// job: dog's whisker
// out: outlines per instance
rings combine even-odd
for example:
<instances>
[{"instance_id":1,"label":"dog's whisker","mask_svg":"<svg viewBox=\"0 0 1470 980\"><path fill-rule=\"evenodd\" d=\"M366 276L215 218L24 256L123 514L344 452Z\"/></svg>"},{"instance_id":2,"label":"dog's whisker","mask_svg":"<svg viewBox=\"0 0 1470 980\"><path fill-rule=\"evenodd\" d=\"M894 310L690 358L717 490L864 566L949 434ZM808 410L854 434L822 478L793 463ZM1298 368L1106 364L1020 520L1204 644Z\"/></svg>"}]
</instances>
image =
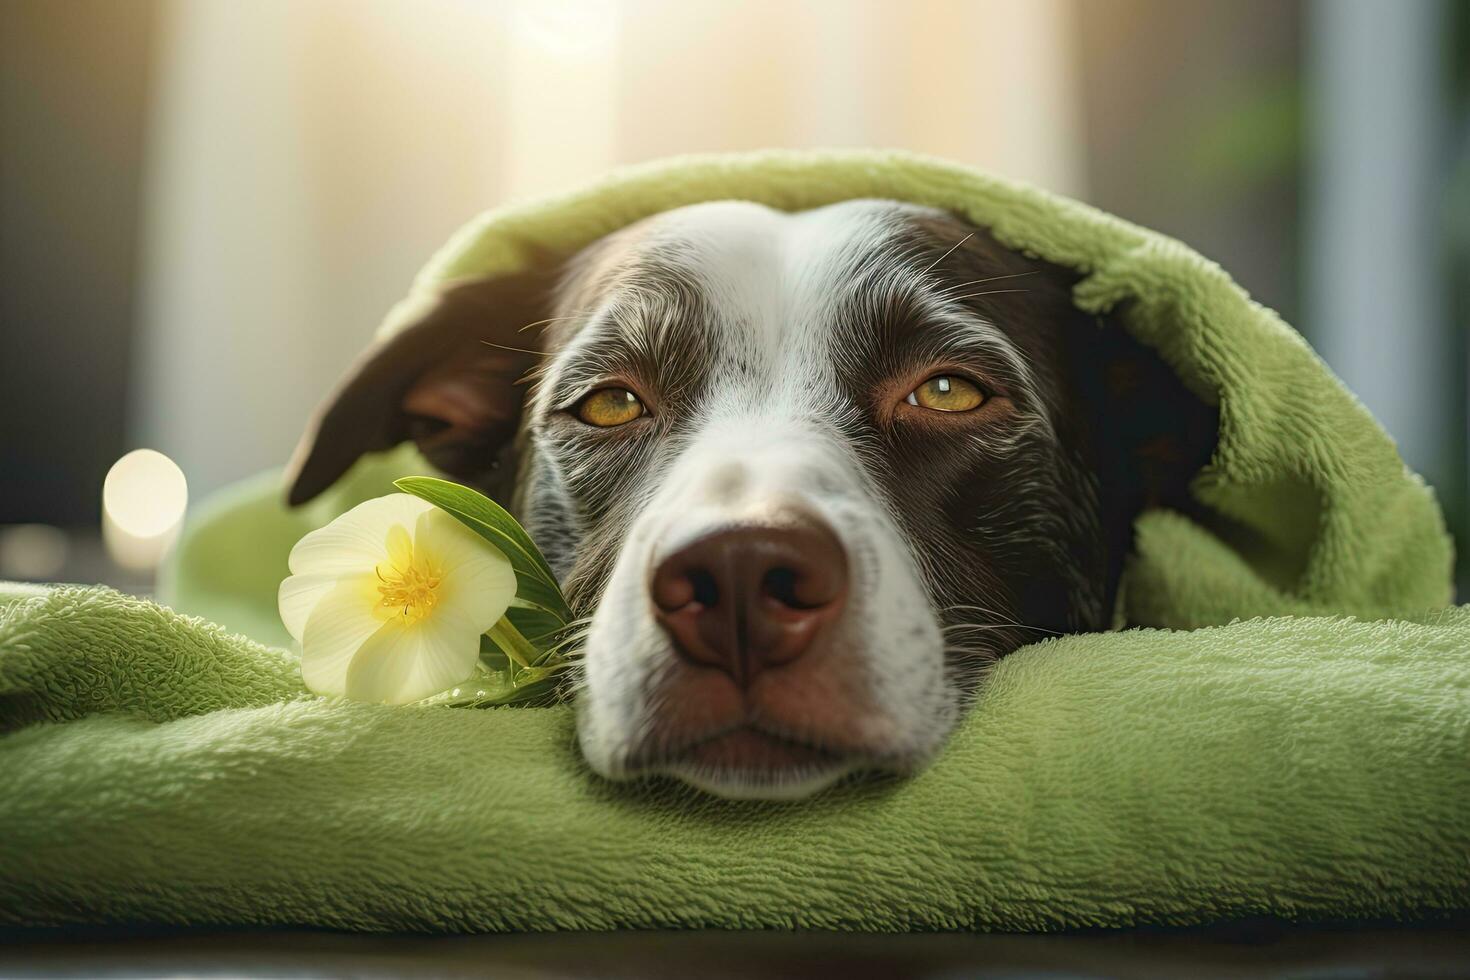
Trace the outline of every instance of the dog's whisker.
<instances>
[{"instance_id":1,"label":"dog's whisker","mask_svg":"<svg viewBox=\"0 0 1470 980\"><path fill-rule=\"evenodd\" d=\"M921 277L926 275L967 242L974 237L975 232L970 232L952 246L922 271Z\"/></svg>"},{"instance_id":2,"label":"dog's whisker","mask_svg":"<svg viewBox=\"0 0 1470 980\"><path fill-rule=\"evenodd\" d=\"M487 346L499 349L527 354L539 357L545 356L547 352L517 347L510 345L502 344L490 341L483 341L482 339L481 343Z\"/></svg>"},{"instance_id":3,"label":"dog's whisker","mask_svg":"<svg viewBox=\"0 0 1470 980\"><path fill-rule=\"evenodd\" d=\"M517 332L521 333L534 328L556 322L580 319L592 315L592 311L583 311L565 315L548 317L528 323L518 329Z\"/></svg>"},{"instance_id":4,"label":"dog's whisker","mask_svg":"<svg viewBox=\"0 0 1470 980\"><path fill-rule=\"evenodd\" d=\"M944 606L938 611L942 614L947 614L952 612L971 611L978 612L985 615L992 616L1000 616L1001 614L995 609L985 606L975 604L961 603L956 603Z\"/></svg>"},{"instance_id":5,"label":"dog's whisker","mask_svg":"<svg viewBox=\"0 0 1470 980\"><path fill-rule=\"evenodd\" d=\"M990 276L945 287L938 292L942 295L950 293L963 289L991 282L1029 276L1037 274L1038 270L1024 272Z\"/></svg>"},{"instance_id":6,"label":"dog's whisker","mask_svg":"<svg viewBox=\"0 0 1470 980\"><path fill-rule=\"evenodd\" d=\"M1031 291L1027 289L1000 289L998 290L989 290L957 296L947 296L944 298L955 302L987 296L1014 293L1025 293Z\"/></svg>"},{"instance_id":7,"label":"dog's whisker","mask_svg":"<svg viewBox=\"0 0 1470 980\"><path fill-rule=\"evenodd\" d=\"M950 605L942 610L943 614L965 611L975 612L993 618L994 622L987 623L969 622L955 623L941 627L941 632L958 631L981 631L1018 629L1044 633L1054 636L1061 636L1066 634L1051 629L1018 622L1006 618L997 612L981 606L962 604Z\"/></svg>"}]
</instances>

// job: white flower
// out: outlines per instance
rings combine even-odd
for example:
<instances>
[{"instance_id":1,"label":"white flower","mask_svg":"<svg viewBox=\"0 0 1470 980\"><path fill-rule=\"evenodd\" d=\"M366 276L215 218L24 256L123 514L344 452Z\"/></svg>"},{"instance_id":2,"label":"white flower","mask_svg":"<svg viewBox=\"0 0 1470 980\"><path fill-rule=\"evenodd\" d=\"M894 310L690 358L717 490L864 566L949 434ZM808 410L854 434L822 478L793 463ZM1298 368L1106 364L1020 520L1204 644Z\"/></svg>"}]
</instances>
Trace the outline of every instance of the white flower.
<instances>
[{"instance_id":1,"label":"white flower","mask_svg":"<svg viewBox=\"0 0 1470 980\"><path fill-rule=\"evenodd\" d=\"M302 673L306 686L314 692L373 702L406 703L438 693L470 677L479 658L481 635L500 620L517 591L515 573L502 553L447 514L415 496L399 492L362 503L325 526L305 535L289 553L290 576L281 583L277 601L284 625L302 647Z\"/></svg>"}]
</instances>

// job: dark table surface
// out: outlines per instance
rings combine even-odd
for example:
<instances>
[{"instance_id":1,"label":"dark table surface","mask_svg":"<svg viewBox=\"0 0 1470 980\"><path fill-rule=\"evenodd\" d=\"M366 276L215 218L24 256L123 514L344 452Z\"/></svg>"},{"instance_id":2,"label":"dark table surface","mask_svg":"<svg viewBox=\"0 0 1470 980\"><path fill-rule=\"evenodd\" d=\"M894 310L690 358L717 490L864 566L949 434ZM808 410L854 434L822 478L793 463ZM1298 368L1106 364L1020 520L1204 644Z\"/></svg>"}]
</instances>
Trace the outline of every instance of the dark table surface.
<instances>
[{"instance_id":1,"label":"dark table surface","mask_svg":"<svg viewBox=\"0 0 1470 980\"><path fill-rule=\"evenodd\" d=\"M1295 926L1272 922L1242 923L1200 929L1091 932L1045 935L980 934L858 935L812 932L644 932L461 936L356 935L329 932L164 930L0 933L0 976L400 977L619 978L755 977L768 978L901 978L1220 977L1470 977L1470 920L1409 927L1382 925Z\"/></svg>"}]
</instances>

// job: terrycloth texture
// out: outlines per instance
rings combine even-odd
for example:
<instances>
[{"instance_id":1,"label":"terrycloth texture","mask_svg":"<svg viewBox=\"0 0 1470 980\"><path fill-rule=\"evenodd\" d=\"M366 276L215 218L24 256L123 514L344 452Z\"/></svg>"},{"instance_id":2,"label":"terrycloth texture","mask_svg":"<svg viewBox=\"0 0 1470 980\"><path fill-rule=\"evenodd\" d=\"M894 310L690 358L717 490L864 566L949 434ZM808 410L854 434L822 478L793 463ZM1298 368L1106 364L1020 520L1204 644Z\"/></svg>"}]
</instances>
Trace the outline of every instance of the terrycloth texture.
<instances>
[{"instance_id":1,"label":"terrycloth texture","mask_svg":"<svg viewBox=\"0 0 1470 980\"><path fill-rule=\"evenodd\" d=\"M568 709L477 710L392 708L310 698L300 687L293 657L108 590L75 588L21 600L0 618L0 707L6 725L52 720L0 738L0 922L306 923L358 929L487 930L680 926L1024 929L1143 923L1194 923L1235 916L1406 916L1470 905L1470 660L1470 609L1448 610L1418 622L1368 623L1342 618L1265 619L1205 630L1081 636L1032 646L1006 660L938 763L915 779L843 789L797 805L738 804L608 784L585 772L575 753Z\"/></svg>"},{"instance_id":2,"label":"terrycloth texture","mask_svg":"<svg viewBox=\"0 0 1470 980\"><path fill-rule=\"evenodd\" d=\"M1163 511L1143 516L1124 591L1126 620L1147 626L1208 627L1239 617L1326 613L1402 619L1368 623L1341 616L1262 619L1182 632L1144 630L1070 638L1027 648L1004 661L940 761L912 781L854 786L793 806L722 804L672 790L624 789L595 780L577 761L566 709L383 708L311 699L300 688L293 656L104 591L73 590L15 599L0 619L0 732L0 765L0 921L283 922L370 928L478 929L695 925L1020 928L1202 921L1240 915L1397 915L1470 906L1470 610L1414 615L1449 601L1450 548L1433 496L1400 461L1387 437L1292 331L1184 246L1079 205L945 164L898 155L843 153L683 160L632 170L576 195L497 213L471 225L430 265L387 331L440 280L510 270L542 253L562 254L644 215L699 200L739 197L797 209L865 195L945 206L993 229L1002 242L1087 273L1075 290L1079 307L1112 313L1222 412L1219 451L1192 490L1213 515L1200 525ZM408 452L368 461L306 511L285 513L272 477L244 486L196 516L163 586L171 603L264 640L282 639L272 598L293 540L361 498L387 492L391 474L423 469Z\"/></svg>"}]
</instances>

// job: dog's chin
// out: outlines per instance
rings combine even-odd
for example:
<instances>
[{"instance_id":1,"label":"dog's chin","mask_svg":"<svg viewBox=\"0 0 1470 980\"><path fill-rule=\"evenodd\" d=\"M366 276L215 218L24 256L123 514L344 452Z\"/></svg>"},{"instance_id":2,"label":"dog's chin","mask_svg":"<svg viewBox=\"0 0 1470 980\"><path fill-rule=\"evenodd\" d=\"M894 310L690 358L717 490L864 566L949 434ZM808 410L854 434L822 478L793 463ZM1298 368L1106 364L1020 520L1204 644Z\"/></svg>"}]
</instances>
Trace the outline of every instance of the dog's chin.
<instances>
[{"instance_id":1,"label":"dog's chin","mask_svg":"<svg viewBox=\"0 0 1470 980\"><path fill-rule=\"evenodd\" d=\"M668 766L665 773L700 791L729 800L766 801L796 801L812 796L828 788L859 767L855 763L777 770L763 770L740 768L708 767L687 763Z\"/></svg>"},{"instance_id":2,"label":"dog's chin","mask_svg":"<svg viewBox=\"0 0 1470 980\"><path fill-rule=\"evenodd\" d=\"M635 754L619 770L615 778L632 779L647 776L669 776L710 795L735 800L791 801L813 796L852 774L864 771L899 771L907 767L881 764L865 753L840 751L785 736L750 725L741 725L705 736L675 749Z\"/></svg>"},{"instance_id":3,"label":"dog's chin","mask_svg":"<svg viewBox=\"0 0 1470 980\"><path fill-rule=\"evenodd\" d=\"M862 764L856 758L745 726L741 726L697 742L650 769L672 776L700 790L729 799L766 800L789 800L807 797L828 787Z\"/></svg>"}]
</instances>

